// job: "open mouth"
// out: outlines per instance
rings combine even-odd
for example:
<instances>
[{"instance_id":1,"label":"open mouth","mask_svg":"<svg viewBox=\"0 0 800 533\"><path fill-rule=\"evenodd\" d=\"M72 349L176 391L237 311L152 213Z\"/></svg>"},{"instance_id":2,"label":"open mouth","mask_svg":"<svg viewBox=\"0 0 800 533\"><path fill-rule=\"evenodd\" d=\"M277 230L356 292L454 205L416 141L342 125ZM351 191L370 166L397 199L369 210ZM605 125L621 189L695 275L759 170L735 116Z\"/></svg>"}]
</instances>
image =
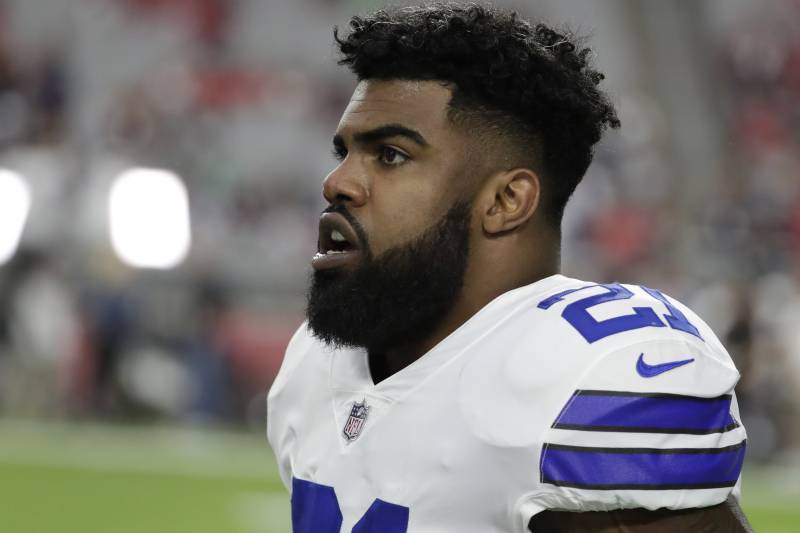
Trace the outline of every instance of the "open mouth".
<instances>
[{"instance_id":1,"label":"open mouth","mask_svg":"<svg viewBox=\"0 0 800 533\"><path fill-rule=\"evenodd\" d=\"M312 267L317 270L325 269L343 266L355 261L361 252L357 235L344 216L338 213L325 213L320 217L318 248L316 255L312 259Z\"/></svg>"}]
</instances>

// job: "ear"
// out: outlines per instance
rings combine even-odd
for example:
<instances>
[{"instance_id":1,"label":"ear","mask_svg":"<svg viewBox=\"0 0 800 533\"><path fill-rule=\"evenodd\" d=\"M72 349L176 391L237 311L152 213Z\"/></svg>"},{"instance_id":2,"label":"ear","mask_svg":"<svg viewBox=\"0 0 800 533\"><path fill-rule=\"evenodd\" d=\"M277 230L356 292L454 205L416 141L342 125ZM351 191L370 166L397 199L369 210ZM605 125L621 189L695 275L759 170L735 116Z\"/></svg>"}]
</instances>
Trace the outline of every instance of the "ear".
<instances>
[{"instance_id":1,"label":"ear","mask_svg":"<svg viewBox=\"0 0 800 533\"><path fill-rule=\"evenodd\" d=\"M532 217L538 206L541 196L540 178L533 170L525 168L518 168L499 173L489 179L484 190L486 201L482 219L483 228L486 233L497 234L513 230L523 225Z\"/></svg>"}]
</instances>

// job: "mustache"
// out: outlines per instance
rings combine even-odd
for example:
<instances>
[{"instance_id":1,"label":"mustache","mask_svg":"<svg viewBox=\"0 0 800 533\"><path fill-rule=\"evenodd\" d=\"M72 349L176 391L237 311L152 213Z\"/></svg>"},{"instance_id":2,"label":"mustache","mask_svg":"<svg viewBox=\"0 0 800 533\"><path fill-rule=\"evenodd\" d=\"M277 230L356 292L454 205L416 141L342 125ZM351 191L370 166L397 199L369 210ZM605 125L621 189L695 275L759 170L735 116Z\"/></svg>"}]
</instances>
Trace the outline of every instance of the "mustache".
<instances>
[{"instance_id":1,"label":"mustache","mask_svg":"<svg viewBox=\"0 0 800 533\"><path fill-rule=\"evenodd\" d=\"M370 250L369 241L365 230L358 220L351 214L343 204L336 204L334 205L330 205L323 210L320 215L328 213L337 213L343 216L352 227L356 234L363 248L368 253L366 254L371 255Z\"/></svg>"}]
</instances>

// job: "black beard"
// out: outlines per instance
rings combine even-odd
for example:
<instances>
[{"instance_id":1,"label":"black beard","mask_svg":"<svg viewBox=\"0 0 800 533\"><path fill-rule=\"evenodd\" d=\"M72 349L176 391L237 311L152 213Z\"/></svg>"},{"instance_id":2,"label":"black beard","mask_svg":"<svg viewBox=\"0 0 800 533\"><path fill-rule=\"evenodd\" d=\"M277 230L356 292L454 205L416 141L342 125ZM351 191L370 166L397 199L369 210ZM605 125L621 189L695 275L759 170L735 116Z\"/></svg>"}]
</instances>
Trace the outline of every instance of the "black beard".
<instances>
[{"instance_id":1,"label":"black beard","mask_svg":"<svg viewBox=\"0 0 800 533\"><path fill-rule=\"evenodd\" d=\"M467 202L457 202L440 220L412 242L388 250L377 257L373 257L363 230L344 208L332 209L343 214L353 226L361 240L363 256L362 262L352 273L335 269L314 271L308 292L306 313L309 326L314 336L333 347L365 347L371 352L379 352L391 347L412 343L429 335L453 306L462 289L469 251L470 207Z\"/></svg>"}]
</instances>

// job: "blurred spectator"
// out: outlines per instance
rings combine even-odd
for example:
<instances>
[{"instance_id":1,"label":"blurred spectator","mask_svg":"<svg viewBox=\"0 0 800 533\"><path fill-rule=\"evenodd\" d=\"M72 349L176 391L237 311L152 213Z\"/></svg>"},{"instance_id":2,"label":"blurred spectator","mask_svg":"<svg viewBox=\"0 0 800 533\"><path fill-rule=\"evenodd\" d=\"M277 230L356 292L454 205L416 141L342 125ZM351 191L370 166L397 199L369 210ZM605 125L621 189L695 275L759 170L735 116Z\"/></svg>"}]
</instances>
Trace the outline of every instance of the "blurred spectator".
<instances>
[{"instance_id":1,"label":"blurred spectator","mask_svg":"<svg viewBox=\"0 0 800 533\"><path fill-rule=\"evenodd\" d=\"M30 95L32 115L30 121L30 127L29 140L35 144L56 144L64 140L66 133L67 108L70 88L67 65L62 50L48 49L35 65L30 82Z\"/></svg>"},{"instance_id":2,"label":"blurred spectator","mask_svg":"<svg viewBox=\"0 0 800 533\"><path fill-rule=\"evenodd\" d=\"M227 296L222 286L211 280L199 282L195 288L194 313L194 327L190 329L191 336L187 343L185 351L185 360L194 385L193 397L189 405L188 415L194 420L222 421L234 417L232 372L230 366L232 361L220 328L225 319L228 308Z\"/></svg>"},{"instance_id":3,"label":"blurred spectator","mask_svg":"<svg viewBox=\"0 0 800 533\"><path fill-rule=\"evenodd\" d=\"M90 344L94 380L91 384L92 403L97 414L104 415L124 414L125 400L120 381L120 368L125 351L135 338L135 310L126 286L117 284L105 284L92 289L87 297Z\"/></svg>"},{"instance_id":4,"label":"blurred spectator","mask_svg":"<svg viewBox=\"0 0 800 533\"><path fill-rule=\"evenodd\" d=\"M10 369L4 384L6 408L10 411L46 415L64 411L65 386L64 377L66 368L76 353L79 331L79 327L74 295L51 259L44 252L25 250L18 253L14 267L13 284L7 297L8 312L7 325L9 335L11 360Z\"/></svg>"},{"instance_id":5,"label":"blurred spectator","mask_svg":"<svg viewBox=\"0 0 800 533\"><path fill-rule=\"evenodd\" d=\"M19 142L25 131L29 118L29 111L24 95L24 80L15 62L16 55L5 38L5 27L6 21L0 8L0 147L5 147L14 142Z\"/></svg>"}]
</instances>

